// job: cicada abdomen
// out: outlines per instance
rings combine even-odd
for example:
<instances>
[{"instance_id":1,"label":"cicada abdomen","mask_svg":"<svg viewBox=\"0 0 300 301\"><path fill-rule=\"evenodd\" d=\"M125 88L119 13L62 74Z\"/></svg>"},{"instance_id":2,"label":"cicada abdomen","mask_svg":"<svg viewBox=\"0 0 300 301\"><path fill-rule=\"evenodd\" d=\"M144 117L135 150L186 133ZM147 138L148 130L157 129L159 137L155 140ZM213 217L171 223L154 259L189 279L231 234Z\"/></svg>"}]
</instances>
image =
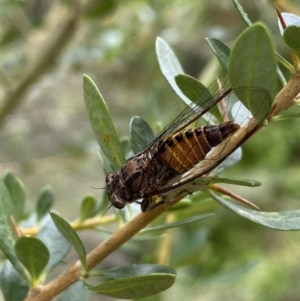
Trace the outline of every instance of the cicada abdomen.
<instances>
[{"instance_id":1,"label":"cicada abdomen","mask_svg":"<svg viewBox=\"0 0 300 301\"><path fill-rule=\"evenodd\" d=\"M229 136L233 134L239 127L238 125L233 123L233 121L228 121L219 125L203 126L180 131L158 142L157 149L158 151L156 155L157 159L178 174L182 174L188 171L198 163L205 158L205 157L210 150L225 140Z\"/></svg>"}]
</instances>

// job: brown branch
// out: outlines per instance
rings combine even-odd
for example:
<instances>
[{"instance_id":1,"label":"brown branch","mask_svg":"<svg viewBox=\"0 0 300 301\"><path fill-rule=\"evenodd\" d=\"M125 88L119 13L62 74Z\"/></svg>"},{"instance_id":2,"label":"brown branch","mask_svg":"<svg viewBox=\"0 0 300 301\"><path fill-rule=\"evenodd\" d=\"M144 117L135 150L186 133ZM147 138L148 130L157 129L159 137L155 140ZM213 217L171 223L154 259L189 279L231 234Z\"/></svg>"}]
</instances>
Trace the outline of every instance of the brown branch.
<instances>
[{"instance_id":1,"label":"brown branch","mask_svg":"<svg viewBox=\"0 0 300 301\"><path fill-rule=\"evenodd\" d=\"M209 189L215 190L216 191L224 195L226 195L234 199L258 210L260 209L258 206L237 194L227 189L216 184L211 184L210 186L209 184Z\"/></svg>"},{"instance_id":2,"label":"brown branch","mask_svg":"<svg viewBox=\"0 0 300 301\"><path fill-rule=\"evenodd\" d=\"M2 106L0 109L0 126L3 125L6 116L10 113L21 103L23 95L31 84L33 84L44 71L48 67L56 60L64 47L71 39L76 30L78 18L80 14L78 7L70 11L69 16L63 16L63 20L58 25L56 30L52 32L47 41L47 45L42 44L36 53L39 54L38 55L25 72L23 78L15 85L9 89L4 97Z\"/></svg>"},{"instance_id":3,"label":"brown branch","mask_svg":"<svg viewBox=\"0 0 300 301\"><path fill-rule=\"evenodd\" d=\"M87 263L88 271L92 269L111 253L117 249L150 223L156 218L167 210L172 205L168 204L164 204L145 213L141 213L134 218L113 234L106 240L93 250L87 255ZM41 287L37 290L32 292L24 301L46 301L50 300L64 290L69 286L79 280L81 271L81 263L77 260L67 271L51 282L43 287ZM176 200L179 201L181 197Z\"/></svg>"},{"instance_id":4,"label":"brown branch","mask_svg":"<svg viewBox=\"0 0 300 301\"><path fill-rule=\"evenodd\" d=\"M268 113L267 119L269 120L277 115L282 111L287 109L293 105L294 104L294 100L300 92L300 73L294 73L283 89L278 93L275 99L272 107L269 114Z\"/></svg>"},{"instance_id":5,"label":"brown branch","mask_svg":"<svg viewBox=\"0 0 300 301\"><path fill-rule=\"evenodd\" d=\"M71 41L73 36L76 32L78 22L81 16L91 13L95 8L99 9L102 5L104 9L107 4L105 0L100 0L96 1L92 0L76 0L69 6L67 14L63 14L61 20L58 21L55 29L51 29L50 35L44 40L48 41L36 47L35 51L35 55L27 70L24 70L22 78L13 85L13 81L8 78L3 70L0 70L0 78L5 85L6 89L5 94L1 102L0 109L0 127L3 126L6 116L19 106L23 99L23 97L29 87L38 80L38 79L48 67L52 66L59 56L65 46ZM21 32L23 33L27 32L29 26L26 26L26 30ZM22 20L24 24L26 20ZM104 10L103 15L105 12L105 8ZM19 15L14 17L19 17Z\"/></svg>"}]
</instances>

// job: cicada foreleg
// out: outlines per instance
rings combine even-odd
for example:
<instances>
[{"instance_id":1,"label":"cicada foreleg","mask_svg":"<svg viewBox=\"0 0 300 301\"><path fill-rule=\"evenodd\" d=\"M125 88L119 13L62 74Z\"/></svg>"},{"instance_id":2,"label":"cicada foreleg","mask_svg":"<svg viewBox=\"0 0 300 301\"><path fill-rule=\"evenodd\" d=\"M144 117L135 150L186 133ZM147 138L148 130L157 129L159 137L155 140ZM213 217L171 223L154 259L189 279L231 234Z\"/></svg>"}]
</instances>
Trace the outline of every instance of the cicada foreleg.
<instances>
[{"instance_id":1,"label":"cicada foreleg","mask_svg":"<svg viewBox=\"0 0 300 301\"><path fill-rule=\"evenodd\" d=\"M142 212L146 212L155 208L159 206L164 204L168 204L170 205L176 203L178 200L179 199L187 195L193 194L187 190L183 190L185 191L181 191L172 196L172 198L168 198L167 196L158 197L156 196L144 198L141 203L141 206Z\"/></svg>"},{"instance_id":2,"label":"cicada foreleg","mask_svg":"<svg viewBox=\"0 0 300 301\"><path fill-rule=\"evenodd\" d=\"M157 207L165 203L164 199L158 200L159 199L155 196L153 197L148 197L143 199L141 204L141 208L142 212L146 212L152 210L152 209Z\"/></svg>"}]
</instances>

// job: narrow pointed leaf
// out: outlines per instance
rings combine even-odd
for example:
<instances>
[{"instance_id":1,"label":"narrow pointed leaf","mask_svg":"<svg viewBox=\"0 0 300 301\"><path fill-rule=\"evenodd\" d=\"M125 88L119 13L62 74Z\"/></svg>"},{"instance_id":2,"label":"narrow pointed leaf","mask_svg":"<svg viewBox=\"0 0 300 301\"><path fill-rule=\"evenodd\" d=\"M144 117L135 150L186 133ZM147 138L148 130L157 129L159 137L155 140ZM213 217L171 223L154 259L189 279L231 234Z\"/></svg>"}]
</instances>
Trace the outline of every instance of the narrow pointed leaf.
<instances>
[{"instance_id":1,"label":"narrow pointed leaf","mask_svg":"<svg viewBox=\"0 0 300 301\"><path fill-rule=\"evenodd\" d=\"M246 24L246 25L251 26L252 24L251 20L249 19L247 14L244 12L243 8L240 4L238 0L232 0L233 3L236 8L242 19Z\"/></svg>"},{"instance_id":2,"label":"narrow pointed leaf","mask_svg":"<svg viewBox=\"0 0 300 301\"><path fill-rule=\"evenodd\" d=\"M84 271L88 270L87 269L86 262L86 253L85 248L82 242L77 234L66 220L57 214L53 212L50 213L50 214L54 223L61 233L74 248L76 251L82 264Z\"/></svg>"},{"instance_id":3,"label":"narrow pointed leaf","mask_svg":"<svg viewBox=\"0 0 300 301\"><path fill-rule=\"evenodd\" d=\"M27 277L23 267L17 257L14 249L15 241L15 235L14 235L11 227L10 218L13 212L13 206L9 192L3 180L0 178L0 209L1 207L0 214L0 247L2 251L10 261L19 273L27 280Z\"/></svg>"},{"instance_id":4,"label":"narrow pointed leaf","mask_svg":"<svg viewBox=\"0 0 300 301\"><path fill-rule=\"evenodd\" d=\"M47 247L50 253L50 258L45 270L48 271L52 270L56 266L63 261L70 249L70 244L60 232L55 225L49 214L47 214L42 220L40 226L41 227L37 237L42 240Z\"/></svg>"},{"instance_id":5,"label":"narrow pointed leaf","mask_svg":"<svg viewBox=\"0 0 300 301\"><path fill-rule=\"evenodd\" d=\"M86 196L85 196L81 203L81 207L79 220L82 221L92 216L95 210L96 206L96 197L93 195L88 195Z\"/></svg>"},{"instance_id":6,"label":"narrow pointed leaf","mask_svg":"<svg viewBox=\"0 0 300 301\"><path fill-rule=\"evenodd\" d=\"M238 37L234 46L231 51L229 61L229 76L230 82L235 91L235 93L240 100L250 111L255 118L259 120L262 120L268 112L271 106L271 103L277 92L277 70L274 52L273 42L267 29L262 23L256 23L256 24L248 28ZM243 87L248 87L247 92ZM242 87L240 90L236 88Z\"/></svg>"},{"instance_id":7,"label":"narrow pointed leaf","mask_svg":"<svg viewBox=\"0 0 300 301\"><path fill-rule=\"evenodd\" d=\"M150 142L155 138L155 136L152 130L148 124L145 120L138 116L133 116L130 122L130 133L131 143L132 149L134 153L138 153L140 151Z\"/></svg>"},{"instance_id":8,"label":"narrow pointed leaf","mask_svg":"<svg viewBox=\"0 0 300 301\"><path fill-rule=\"evenodd\" d=\"M26 297L29 291L29 287L24 278L20 275L9 261L6 261L3 266L1 271L0 278L0 283L1 291L6 301L23 301Z\"/></svg>"},{"instance_id":9,"label":"narrow pointed leaf","mask_svg":"<svg viewBox=\"0 0 300 301\"><path fill-rule=\"evenodd\" d=\"M177 85L185 96L189 98L193 102L198 100L199 102L199 99L208 99L212 96L211 95L210 91L201 83L196 79L188 75L182 74L180 74L175 76L175 81Z\"/></svg>"},{"instance_id":10,"label":"narrow pointed leaf","mask_svg":"<svg viewBox=\"0 0 300 301\"><path fill-rule=\"evenodd\" d=\"M52 206L54 202L54 197L52 188L48 186L47 186L43 188L42 189L38 198L37 205L37 210L36 208L37 214L37 220L39 221L48 213Z\"/></svg>"},{"instance_id":11,"label":"narrow pointed leaf","mask_svg":"<svg viewBox=\"0 0 300 301\"><path fill-rule=\"evenodd\" d=\"M193 102L189 105L193 108L194 103L196 103L197 104L196 109L199 104L201 107L201 102L205 103L206 101L212 97L212 95L210 91L201 83L196 79L190 76L184 74L180 74L175 77L175 79L176 83L184 95L190 99ZM210 109L210 113L221 123L223 119L221 114L217 106L215 106Z\"/></svg>"},{"instance_id":12,"label":"narrow pointed leaf","mask_svg":"<svg viewBox=\"0 0 300 301\"><path fill-rule=\"evenodd\" d=\"M190 223L198 221L211 216L215 214L212 213L208 213L210 214L203 214L195 216L175 222L165 224L153 227L150 227L143 230L142 233L153 231L162 230L170 228L172 228L185 225Z\"/></svg>"},{"instance_id":13,"label":"narrow pointed leaf","mask_svg":"<svg viewBox=\"0 0 300 301\"><path fill-rule=\"evenodd\" d=\"M300 117L300 113L293 113L295 114L290 114L278 115L271 120L275 121L280 121L288 119L298 118Z\"/></svg>"},{"instance_id":14,"label":"narrow pointed leaf","mask_svg":"<svg viewBox=\"0 0 300 301\"><path fill-rule=\"evenodd\" d=\"M50 255L49 251L45 244L39 239L33 236L21 236L16 242L15 247L15 251L20 261L25 267L31 276L34 282L37 280L49 261Z\"/></svg>"},{"instance_id":15,"label":"narrow pointed leaf","mask_svg":"<svg viewBox=\"0 0 300 301\"><path fill-rule=\"evenodd\" d=\"M265 212L252 210L238 205L224 200L223 198L211 192L211 194L215 200L225 207L238 214L244 217L257 223L273 229L288 231L293 230L300 230L300 210L296 210L277 212Z\"/></svg>"},{"instance_id":16,"label":"narrow pointed leaf","mask_svg":"<svg viewBox=\"0 0 300 301\"><path fill-rule=\"evenodd\" d=\"M222 42L216 39L212 38L206 38L207 41L209 45L213 51L223 68L227 71L228 71L228 63L230 52L230 48Z\"/></svg>"},{"instance_id":17,"label":"narrow pointed leaf","mask_svg":"<svg viewBox=\"0 0 300 301\"><path fill-rule=\"evenodd\" d=\"M112 165L114 169L116 169L121 166L125 159L118 136L117 136L116 132L110 113L106 104L101 94L92 79L85 75L84 76L84 97L86 109L88 114L90 123L102 151L108 159Z\"/></svg>"},{"instance_id":18,"label":"narrow pointed leaf","mask_svg":"<svg viewBox=\"0 0 300 301\"><path fill-rule=\"evenodd\" d=\"M9 172L4 176L4 181L7 187L10 194L13 205L14 206L13 215L16 220L20 220L22 216L25 204L25 200L26 198L24 186L20 179L10 172Z\"/></svg>"},{"instance_id":19,"label":"narrow pointed leaf","mask_svg":"<svg viewBox=\"0 0 300 301\"><path fill-rule=\"evenodd\" d=\"M261 186L261 182L255 180L245 179L224 178L221 177L209 177L210 181L211 184L222 183L237 185L241 186L256 187Z\"/></svg>"},{"instance_id":20,"label":"narrow pointed leaf","mask_svg":"<svg viewBox=\"0 0 300 301\"><path fill-rule=\"evenodd\" d=\"M97 154L99 158L101 165L105 173L106 174L110 173L110 172L115 169L114 168L107 158L101 150L100 147L97 152Z\"/></svg>"},{"instance_id":21,"label":"narrow pointed leaf","mask_svg":"<svg viewBox=\"0 0 300 301\"><path fill-rule=\"evenodd\" d=\"M176 271L170 267L159 265L142 264L142 265L125 266L101 272L101 275L106 281L101 284L96 286L92 286L88 284L88 288L99 293L116 298L129 299L141 298L154 295L169 288L174 284L176 277Z\"/></svg>"},{"instance_id":22,"label":"narrow pointed leaf","mask_svg":"<svg viewBox=\"0 0 300 301\"><path fill-rule=\"evenodd\" d=\"M179 74L184 74L184 72L176 56L173 51L170 47L167 42L162 39L163 38L158 37L156 40L156 52L160 68L162 73L172 88L175 92L187 105L191 105L191 102L181 91L178 87L175 81L175 76Z\"/></svg>"}]
</instances>

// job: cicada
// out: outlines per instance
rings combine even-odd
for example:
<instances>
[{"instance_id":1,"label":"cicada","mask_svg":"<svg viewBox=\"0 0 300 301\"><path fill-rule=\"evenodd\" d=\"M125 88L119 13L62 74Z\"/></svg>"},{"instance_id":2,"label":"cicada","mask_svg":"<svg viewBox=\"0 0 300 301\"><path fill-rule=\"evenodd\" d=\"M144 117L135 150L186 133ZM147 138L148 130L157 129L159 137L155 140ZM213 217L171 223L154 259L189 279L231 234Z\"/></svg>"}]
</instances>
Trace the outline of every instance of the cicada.
<instances>
[{"instance_id":1,"label":"cicada","mask_svg":"<svg viewBox=\"0 0 300 301\"><path fill-rule=\"evenodd\" d=\"M118 209L124 208L126 204L138 201L142 199L141 206L143 212L149 210L158 205L153 201L152 197L162 195L184 186L197 177L201 177L210 170L196 172L193 178L184 176L200 162L204 160L209 152L218 145L226 143L230 138L240 127L240 125L231 120L215 125L190 126L223 99L232 93L233 89L230 86L213 94L197 100L193 106L187 106L170 125L161 131L159 135L137 154L130 158L116 171L106 176L106 182L108 194L111 204ZM217 166L222 160L215 160L213 167ZM250 88L245 88L247 94ZM243 93L241 88L238 93ZM180 179L177 183L174 179Z\"/></svg>"}]
</instances>

